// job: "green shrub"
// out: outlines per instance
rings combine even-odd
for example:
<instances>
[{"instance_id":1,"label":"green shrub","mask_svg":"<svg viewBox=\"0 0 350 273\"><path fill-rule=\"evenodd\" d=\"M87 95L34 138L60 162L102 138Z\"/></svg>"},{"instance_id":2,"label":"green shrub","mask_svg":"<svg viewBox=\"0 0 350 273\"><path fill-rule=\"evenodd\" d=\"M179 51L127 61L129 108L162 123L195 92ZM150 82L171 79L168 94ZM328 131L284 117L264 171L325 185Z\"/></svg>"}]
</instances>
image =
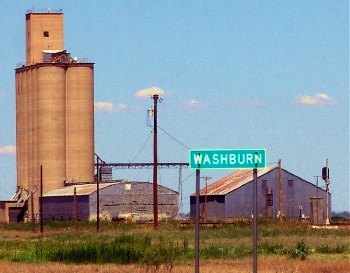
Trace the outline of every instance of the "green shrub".
<instances>
[{"instance_id":1,"label":"green shrub","mask_svg":"<svg viewBox=\"0 0 350 273\"><path fill-rule=\"evenodd\" d=\"M138 264L154 271L162 267L169 271L178 263L188 262L194 260L194 224L183 230L177 222L161 223L158 231L154 232L152 225L145 224L141 226L134 223L115 223L101 222L101 232L96 232L96 224L92 222L79 222L79 232L74 232L74 222L58 222L46 223L44 235L30 232L31 224L0 224L0 261L31 262L38 263L50 261L56 262L84 264L93 263ZM258 253L265 255L286 255L291 258L303 260L312 252L326 254L350 253L350 246L348 242L349 230L344 228L332 229L313 229L310 225L292 220L277 221L270 219L259 220L258 237L265 242L258 245ZM252 232L252 221L249 219L210 226L200 226L200 233L201 243L200 250L200 259L238 259L251 256L252 252L251 240ZM319 246L317 239L327 237L327 244ZM305 241L298 238L307 238L307 242L314 243L310 246L306 246Z\"/></svg>"},{"instance_id":2,"label":"green shrub","mask_svg":"<svg viewBox=\"0 0 350 273\"><path fill-rule=\"evenodd\" d=\"M200 257L204 259L219 259L228 257L230 252L228 247L223 246L211 245L208 247L200 249Z\"/></svg>"},{"instance_id":3,"label":"green shrub","mask_svg":"<svg viewBox=\"0 0 350 273\"><path fill-rule=\"evenodd\" d=\"M303 240L298 242L296 247L290 251L289 256L294 259L296 259L305 260L309 252L305 244L305 240L303 238Z\"/></svg>"},{"instance_id":4,"label":"green shrub","mask_svg":"<svg viewBox=\"0 0 350 273\"><path fill-rule=\"evenodd\" d=\"M268 254L266 255L273 254L277 254L279 255L288 253L288 250L281 244L274 244L262 243L264 244L260 244L258 248L258 252L261 254Z\"/></svg>"},{"instance_id":5,"label":"green shrub","mask_svg":"<svg viewBox=\"0 0 350 273\"><path fill-rule=\"evenodd\" d=\"M234 249L233 254L233 258L236 259L246 257L252 255L252 250L251 248L246 246L247 245L240 245Z\"/></svg>"},{"instance_id":6,"label":"green shrub","mask_svg":"<svg viewBox=\"0 0 350 273\"><path fill-rule=\"evenodd\" d=\"M315 252L319 253L328 254L338 254L347 253L348 250L349 252L349 248L345 245L338 245L340 244L336 245L338 246L332 247L328 245L323 245L316 247Z\"/></svg>"}]
</instances>

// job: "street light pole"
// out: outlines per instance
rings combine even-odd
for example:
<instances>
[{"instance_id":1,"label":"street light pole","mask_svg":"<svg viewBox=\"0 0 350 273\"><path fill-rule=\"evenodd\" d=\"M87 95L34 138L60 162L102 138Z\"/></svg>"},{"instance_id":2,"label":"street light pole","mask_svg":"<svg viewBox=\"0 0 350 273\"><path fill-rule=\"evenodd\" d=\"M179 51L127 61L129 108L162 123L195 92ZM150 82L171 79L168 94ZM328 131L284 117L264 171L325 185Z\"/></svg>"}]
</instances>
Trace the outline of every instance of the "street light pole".
<instances>
[{"instance_id":1,"label":"street light pole","mask_svg":"<svg viewBox=\"0 0 350 273\"><path fill-rule=\"evenodd\" d=\"M329 183L330 185L329 178L329 174L328 159L326 159L326 178L325 182L326 186L326 201L327 205L326 216L326 225L330 225L329 212Z\"/></svg>"},{"instance_id":2,"label":"street light pole","mask_svg":"<svg viewBox=\"0 0 350 273\"><path fill-rule=\"evenodd\" d=\"M157 104L159 99L159 95L156 94L152 96L152 98L154 102L154 127L153 131L154 135L153 158L154 159L153 168L153 202L154 222L154 230L158 230L158 201L157 180L157 176L158 162L157 141Z\"/></svg>"}]
</instances>

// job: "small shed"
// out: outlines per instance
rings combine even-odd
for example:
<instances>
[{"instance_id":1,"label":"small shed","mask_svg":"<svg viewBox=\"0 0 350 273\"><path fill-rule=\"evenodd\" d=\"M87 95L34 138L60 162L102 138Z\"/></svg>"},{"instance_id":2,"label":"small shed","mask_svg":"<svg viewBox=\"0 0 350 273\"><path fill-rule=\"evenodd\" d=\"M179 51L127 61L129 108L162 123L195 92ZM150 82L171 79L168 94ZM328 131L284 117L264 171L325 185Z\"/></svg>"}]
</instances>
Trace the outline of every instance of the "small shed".
<instances>
[{"instance_id":1,"label":"small shed","mask_svg":"<svg viewBox=\"0 0 350 273\"><path fill-rule=\"evenodd\" d=\"M99 188L99 215L101 220L108 220L131 219L135 221L153 221L153 184L148 182L139 182L123 181L112 183L100 183ZM85 184L83 185L73 185L51 191L43 195L43 220L71 220L77 218L80 220L97 220L97 188L96 184ZM177 215L179 206L178 201L179 193L163 186L158 185L158 215L159 219L166 218L173 218Z\"/></svg>"},{"instance_id":2,"label":"small shed","mask_svg":"<svg viewBox=\"0 0 350 273\"><path fill-rule=\"evenodd\" d=\"M7 222L5 223L14 222L20 222L22 219L24 214L27 209L27 206L18 206L16 200L0 200L0 222Z\"/></svg>"},{"instance_id":3,"label":"small shed","mask_svg":"<svg viewBox=\"0 0 350 273\"><path fill-rule=\"evenodd\" d=\"M291 219L308 218L314 214L315 206L313 200L317 199L318 208L317 212L318 218L318 222L326 220L326 208L327 191L279 167L266 167L268 168L258 169L257 187L257 209L259 217L274 218L281 216ZM202 217L209 219L221 220L227 218L243 218L252 217L253 211L253 170L237 170L200 190L200 213ZM194 192L190 197L190 213L191 217L195 217L196 200L195 199L196 195ZM331 212L331 196L329 192L329 212Z\"/></svg>"}]
</instances>

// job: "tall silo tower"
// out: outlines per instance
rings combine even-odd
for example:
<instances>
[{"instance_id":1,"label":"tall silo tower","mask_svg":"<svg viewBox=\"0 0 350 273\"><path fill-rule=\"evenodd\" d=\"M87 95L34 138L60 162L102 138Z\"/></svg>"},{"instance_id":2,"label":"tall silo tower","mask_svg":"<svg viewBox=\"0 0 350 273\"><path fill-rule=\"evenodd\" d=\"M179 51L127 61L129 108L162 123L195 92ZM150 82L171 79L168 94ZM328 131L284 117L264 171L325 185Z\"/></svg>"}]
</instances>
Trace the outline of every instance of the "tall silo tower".
<instances>
[{"instance_id":1,"label":"tall silo tower","mask_svg":"<svg viewBox=\"0 0 350 273\"><path fill-rule=\"evenodd\" d=\"M31 192L36 187L40 189L40 169L42 165L43 194L51 190L61 188L72 183L94 182L94 64L89 62L85 59L72 58L64 48L63 21L63 14L61 10L57 11L28 11L26 15L26 63L18 66L15 71L16 91L16 135L17 157L17 186L22 195L26 192ZM39 202L40 190L33 197L35 215L39 210Z\"/></svg>"}]
</instances>

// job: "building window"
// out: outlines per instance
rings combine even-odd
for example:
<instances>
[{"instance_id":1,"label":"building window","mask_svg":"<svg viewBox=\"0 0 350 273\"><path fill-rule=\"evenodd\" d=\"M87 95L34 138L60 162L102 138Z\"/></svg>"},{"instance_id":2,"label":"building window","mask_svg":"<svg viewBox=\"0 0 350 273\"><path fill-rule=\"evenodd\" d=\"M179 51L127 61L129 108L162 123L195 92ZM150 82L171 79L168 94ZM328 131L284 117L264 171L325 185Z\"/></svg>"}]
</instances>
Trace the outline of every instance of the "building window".
<instances>
[{"instance_id":1,"label":"building window","mask_svg":"<svg viewBox=\"0 0 350 273\"><path fill-rule=\"evenodd\" d=\"M293 180L288 180L288 185L289 187L293 187Z\"/></svg>"},{"instance_id":2,"label":"building window","mask_svg":"<svg viewBox=\"0 0 350 273\"><path fill-rule=\"evenodd\" d=\"M43 34L44 37L49 37L49 31L44 31Z\"/></svg>"},{"instance_id":3,"label":"building window","mask_svg":"<svg viewBox=\"0 0 350 273\"><path fill-rule=\"evenodd\" d=\"M267 205L272 207L273 205L273 189L269 187L268 189L267 187L267 192L266 197Z\"/></svg>"},{"instance_id":4,"label":"building window","mask_svg":"<svg viewBox=\"0 0 350 273\"><path fill-rule=\"evenodd\" d=\"M267 180L262 180L262 187L263 189L267 188Z\"/></svg>"}]
</instances>

